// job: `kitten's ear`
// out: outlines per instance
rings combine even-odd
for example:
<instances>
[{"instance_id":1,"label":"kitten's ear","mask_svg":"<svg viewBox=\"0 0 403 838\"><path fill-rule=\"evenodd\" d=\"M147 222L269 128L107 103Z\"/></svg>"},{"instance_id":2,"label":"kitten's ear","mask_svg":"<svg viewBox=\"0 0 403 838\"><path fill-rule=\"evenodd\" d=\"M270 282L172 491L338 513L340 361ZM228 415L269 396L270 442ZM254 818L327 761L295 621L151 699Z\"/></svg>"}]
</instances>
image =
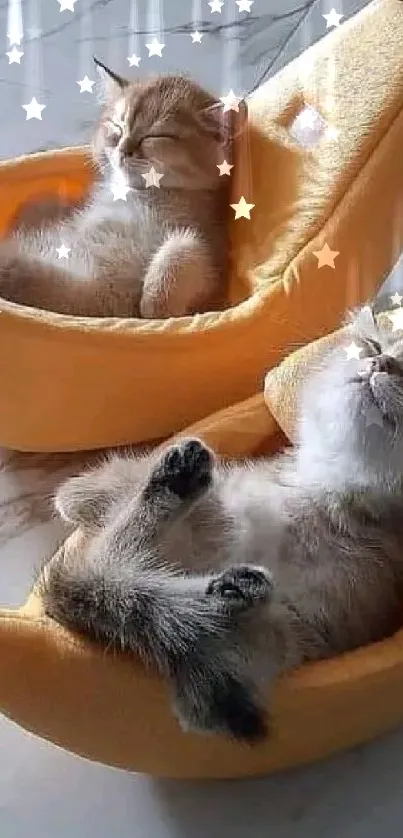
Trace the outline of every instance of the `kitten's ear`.
<instances>
[{"instance_id":1,"label":"kitten's ear","mask_svg":"<svg viewBox=\"0 0 403 838\"><path fill-rule=\"evenodd\" d=\"M214 136L222 147L223 154L227 162L231 162L235 142L243 134L246 129L248 117L247 102L243 99L238 102L238 111L231 109L224 112L223 104L219 101L212 106L206 109L202 114L201 119L205 128Z\"/></svg>"},{"instance_id":2,"label":"kitten's ear","mask_svg":"<svg viewBox=\"0 0 403 838\"><path fill-rule=\"evenodd\" d=\"M106 65L94 56L92 57L97 68L100 83L98 87L99 98L104 102L117 97L129 84L128 80L117 74Z\"/></svg>"}]
</instances>

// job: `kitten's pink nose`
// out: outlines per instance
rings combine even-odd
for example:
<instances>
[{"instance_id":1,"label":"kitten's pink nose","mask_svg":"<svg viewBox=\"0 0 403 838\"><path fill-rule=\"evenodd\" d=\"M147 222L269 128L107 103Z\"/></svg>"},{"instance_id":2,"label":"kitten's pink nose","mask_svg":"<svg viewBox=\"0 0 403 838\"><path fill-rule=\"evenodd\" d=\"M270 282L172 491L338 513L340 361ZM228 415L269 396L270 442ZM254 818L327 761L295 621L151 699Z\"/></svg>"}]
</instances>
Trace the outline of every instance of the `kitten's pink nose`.
<instances>
[{"instance_id":1,"label":"kitten's pink nose","mask_svg":"<svg viewBox=\"0 0 403 838\"><path fill-rule=\"evenodd\" d=\"M402 375L402 369L400 365L396 359L386 354L381 354L370 359L370 366L369 368L371 373L383 372L389 374Z\"/></svg>"}]
</instances>

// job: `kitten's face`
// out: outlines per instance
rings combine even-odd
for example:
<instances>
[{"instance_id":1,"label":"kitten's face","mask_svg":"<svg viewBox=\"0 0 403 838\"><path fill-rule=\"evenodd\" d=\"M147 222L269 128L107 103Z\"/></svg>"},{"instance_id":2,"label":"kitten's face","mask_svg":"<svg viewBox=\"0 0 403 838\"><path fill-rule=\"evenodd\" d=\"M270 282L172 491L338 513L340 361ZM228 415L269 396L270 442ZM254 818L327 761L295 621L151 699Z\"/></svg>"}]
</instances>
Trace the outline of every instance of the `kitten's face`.
<instances>
[{"instance_id":1,"label":"kitten's face","mask_svg":"<svg viewBox=\"0 0 403 838\"><path fill-rule=\"evenodd\" d=\"M341 347L331 353L320 372L316 373L308 384L303 398L302 421L302 438L305 443L318 444L332 457L351 461L352 468L360 462L380 473L393 472L403 473L403 337L380 329L376 326L369 309L364 309L353 322L349 336ZM359 358L350 358L355 353Z\"/></svg>"},{"instance_id":2,"label":"kitten's face","mask_svg":"<svg viewBox=\"0 0 403 838\"><path fill-rule=\"evenodd\" d=\"M160 186L187 189L210 189L219 188L224 180L219 175L217 164L222 162L229 139L229 118L211 95L189 80L180 76L162 77L147 81L131 83L111 75L109 70L101 69L103 75L104 105L94 142L95 156L112 177L123 180L130 186L137 188L146 186L141 175L149 171L151 166L164 175Z\"/></svg>"}]
</instances>

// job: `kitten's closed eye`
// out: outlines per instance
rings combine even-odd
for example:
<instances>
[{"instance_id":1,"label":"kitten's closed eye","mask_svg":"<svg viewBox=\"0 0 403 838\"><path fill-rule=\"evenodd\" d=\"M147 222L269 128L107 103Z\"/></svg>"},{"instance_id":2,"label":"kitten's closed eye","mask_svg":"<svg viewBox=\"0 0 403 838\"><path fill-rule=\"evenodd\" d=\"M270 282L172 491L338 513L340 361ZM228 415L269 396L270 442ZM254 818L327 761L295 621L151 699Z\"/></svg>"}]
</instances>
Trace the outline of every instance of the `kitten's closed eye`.
<instances>
[{"instance_id":1,"label":"kitten's closed eye","mask_svg":"<svg viewBox=\"0 0 403 838\"><path fill-rule=\"evenodd\" d=\"M106 128L106 133L108 140L111 144L117 145L121 138L123 133L122 128L119 124L114 122L111 120L106 120L104 124L105 130Z\"/></svg>"}]
</instances>

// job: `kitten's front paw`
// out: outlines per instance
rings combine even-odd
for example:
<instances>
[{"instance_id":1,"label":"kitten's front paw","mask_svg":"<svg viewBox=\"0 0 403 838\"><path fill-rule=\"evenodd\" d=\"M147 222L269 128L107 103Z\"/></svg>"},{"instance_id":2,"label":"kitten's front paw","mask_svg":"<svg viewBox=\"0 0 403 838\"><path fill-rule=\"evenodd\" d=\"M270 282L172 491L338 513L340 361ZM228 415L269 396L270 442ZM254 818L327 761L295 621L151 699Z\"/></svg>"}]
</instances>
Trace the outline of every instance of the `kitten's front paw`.
<instances>
[{"instance_id":1,"label":"kitten's front paw","mask_svg":"<svg viewBox=\"0 0 403 838\"><path fill-rule=\"evenodd\" d=\"M249 609L259 602L271 600L274 587L273 577L267 569L246 564L230 567L210 581L206 589L206 595L220 597L231 608Z\"/></svg>"},{"instance_id":2,"label":"kitten's front paw","mask_svg":"<svg viewBox=\"0 0 403 838\"><path fill-rule=\"evenodd\" d=\"M184 439L169 447L162 455L160 460L153 470L146 490L151 494L163 490L169 490L182 499L192 499L211 485L214 460L212 452L198 439Z\"/></svg>"}]
</instances>

